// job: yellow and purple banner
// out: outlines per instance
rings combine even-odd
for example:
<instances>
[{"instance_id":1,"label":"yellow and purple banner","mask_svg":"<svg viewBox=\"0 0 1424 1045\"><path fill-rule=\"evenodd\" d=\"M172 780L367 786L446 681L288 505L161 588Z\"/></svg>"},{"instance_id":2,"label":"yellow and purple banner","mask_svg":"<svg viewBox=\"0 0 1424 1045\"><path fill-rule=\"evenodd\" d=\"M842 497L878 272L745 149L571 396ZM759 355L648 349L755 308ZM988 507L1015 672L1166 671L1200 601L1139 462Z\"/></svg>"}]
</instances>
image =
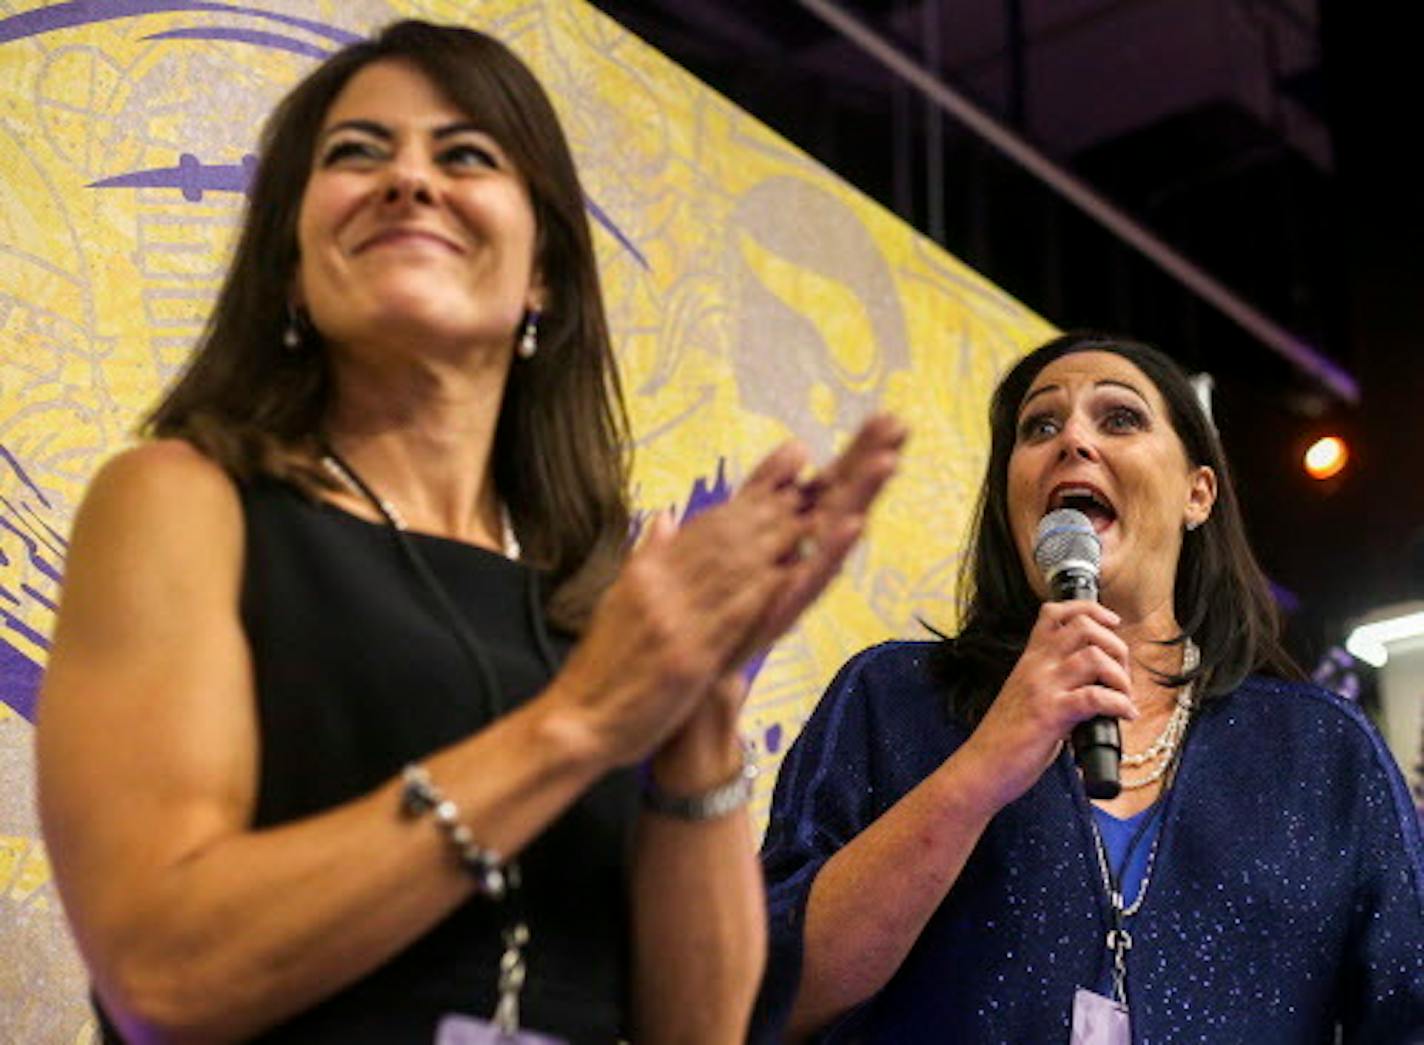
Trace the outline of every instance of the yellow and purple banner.
<instances>
[{"instance_id":1,"label":"yellow and purple banner","mask_svg":"<svg viewBox=\"0 0 1424 1045\"><path fill-rule=\"evenodd\" d=\"M0 1041L72 1043L93 1039L84 976L62 920L34 813L33 723L73 512L94 469L128 441L135 421L181 366L199 331L234 241L261 121L281 95L326 55L386 22L409 16L473 25L505 40L528 61L554 98L580 165L638 445L635 472L637 506L694 508L720 496L774 443L796 436L824 459L871 410L892 409L915 431L905 466L841 582L761 664L744 723L765 771L757 802L762 816L775 768L828 679L849 653L876 640L918 634L917 616L951 627L955 571L986 447L985 405L996 376L1029 345L1052 333L1046 323L580 0L454 2L110 0L0 5Z\"/></svg>"}]
</instances>

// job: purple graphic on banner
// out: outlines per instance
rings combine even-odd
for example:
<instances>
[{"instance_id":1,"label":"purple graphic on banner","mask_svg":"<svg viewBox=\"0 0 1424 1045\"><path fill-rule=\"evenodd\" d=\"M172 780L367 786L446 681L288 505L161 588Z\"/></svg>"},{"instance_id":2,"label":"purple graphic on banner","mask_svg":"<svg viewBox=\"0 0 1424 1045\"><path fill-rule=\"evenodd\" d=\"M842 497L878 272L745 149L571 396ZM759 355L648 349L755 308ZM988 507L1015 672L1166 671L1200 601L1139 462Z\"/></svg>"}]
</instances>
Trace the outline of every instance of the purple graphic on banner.
<instances>
[{"instance_id":1,"label":"purple graphic on banner","mask_svg":"<svg viewBox=\"0 0 1424 1045\"><path fill-rule=\"evenodd\" d=\"M769 754L776 754L780 749L783 739L783 729L782 725L778 723L773 725L765 731L764 738L765 751Z\"/></svg>"},{"instance_id":2,"label":"purple graphic on banner","mask_svg":"<svg viewBox=\"0 0 1424 1045\"><path fill-rule=\"evenodd\" d=\"M725 458L719 458L714 479L710 485L704 477L699 477L695 480L680 521L684 524L704 511L728 500L731 492L725 473Z\"/></svg>"},{"instance_id":3,"label":"purple graphic on banner","mask_svg":"<svg viewBox=\"0 0 1424 1045\"><path fill-rule=\"evenodd\" d=\"M301 29L343 44L357 42L362 36L324 23L244 6L200 0L110 0L104 4L85 0L71 0L0 19L0 43L28 38L59 30L151 14L179 12L211 12L236 14L275 22Z\"/></svg>"},{"instance_id":4,"label":"purple graphic on banner","mask_svg":"<svg viewBox=\"0 0 1424 1045\"><path fill-rule=\"evenodd\" d=\"M596 202L585 195L585 204L592 217L610 233L620 245L626 249L645 270L651 270L651 266L644 255L623 233Z\"/></svg>"},{"instance_id":5,"label":"purple graphic on banner","mask_svg":"<svg viewBox=\"0 0 1424 1045\"><path fill-rule=\"evenodd\" d=\"M51 508L52 506L41 490L29 476L18 460L6 447L0 444L0 460L7 464L21 482L37 499L44 508Z\"/></svg>"},{"instance_id":6,"label":"purple graphic on banner","mask_svg":"<svg viewBox=\"0 0 1424 1045\"><path fill-rule=\"evenodd\" d=\"M731 489L725 474L726 458L719 458L714 479L709 483L705 477L698 477L694 482L680 520L684 524L702 512L726 501L730 497ZM743 674L749 683L755 680L767 658L769 650L764 650L749 660L743 669Z\"/></svg>"},{"instance_id":7,"label":"purple graphic on banner","mask_svg":"<svg viewBox=\"0 0 1424 1045\"><path fill-rule=\"evenodd\" d=\"M731 490L726 478L725 470L726 464L725 458L718 458L715 476L710 483L707 478L700 476L694 480L687 499L679 514L679 524L685 524L702 512L726 501L730 496ZM655 514L656 509L647 511L635 511L630 526L630 541L635 543L650 515Z\"/></svg>"},{"instance_id":8,"label":"purple graphic on banner","mask_svg":"<svg viewBox=\"0 0 1424 1045\"><path fill-rule=\"evenodd\" d=\"M152 34L142 38L146 40L181 39L200 40L219 40L240 42L262 47L287 51L304 56L322 59L329 57L332 51L314 46L289 36L261 31L216 27L206 28L183 28Z\"/></svg>"},{"instance_id":9,"label":"purple graphic on banner","mask_svg":"<svg viewBox=\"0 0 1424 1045\"><path fill-rule=\"evenodd\" d=\"M200 202L205 191L247 193L256 165L256 156L247 154L239 164L223 165L202 163L195 155L183 153L176 166L136 171L90 183L88 188L178 188L187 202Z\"/></svg>"},{"instance_id":10,"label":"purple graphic on banner","mask_svg":"<svg viewBox=\"0 0 1424 1045\"><path fill-rule=\"evenodd\" d=\"M4 508L4 512L0 514L0 528L10 532L25 546L29 562L48 578L57 583L62 579L59 569L48 561L41 552L40 542L34 535L34 524L7 499L0 497L0 503ZM50 548L52 553L57 549Z\"/></svg>"},{"instance_id":11,"label":"purple graphic on banner","mask_svg":"<svg viewBox=\"0 0 1424 1045\"><path fill-rule=\"evenodd\" d=\"M53 616L56 601L39 586L23 579L24 562L57 587L60 581L67 543L35 510L53 511L53 505L10 449L0 444L0 475L11 494L0 494L0 537L11 550L0 549L0 566L15 568L7 573L8 577L19 571L18 594L6 584L0 584L0 700L30 722L34 720L41 669L21 648L6 641L4 631L21 637L33 647L48 650L50 640L31 623L37 606L44 616ZM13 553L17 545L23 550L22 563L16 563Z\"/></svg>"},{"instance_id":12,"label":"purple graphic on banner","mask_svg":"<svg viewBox=\"0 0 1424 1045\"><path fill-rule=\"evenodd\" d=\"M0 515L0 528L10 532L25 546L29 562L51 580L57 583L62 579L59 569L48 561L41 552L40 542L50 545L47 535L36 535L33 521L26 518L26 513L18 509L7 499L0 496L0 505L5 509ZM51 547L47 549L52 553L58 550Z\"/></svg>"},{"instance_id":13,"label":"purple graphic on banner","mask_svg":"<svg viewBox=\"0 0 1424 1045\"><path fill-rule=\"evenodd\" d=\"M28 721L34 723L41 673L38 665L0 639L0 700Z\"/></svg>"},{"instance_id":14,"label":"purple graphic on banner","mask_svg":"<svg viewBox=\"0 0 1424 1045\"><path fill-rule=\"evenodd\" d=\"M26 595L45 608L52 612L57 611L57 604L41 592L28 583L22 583L21 589Z\"/></svg>"}]
</instances>

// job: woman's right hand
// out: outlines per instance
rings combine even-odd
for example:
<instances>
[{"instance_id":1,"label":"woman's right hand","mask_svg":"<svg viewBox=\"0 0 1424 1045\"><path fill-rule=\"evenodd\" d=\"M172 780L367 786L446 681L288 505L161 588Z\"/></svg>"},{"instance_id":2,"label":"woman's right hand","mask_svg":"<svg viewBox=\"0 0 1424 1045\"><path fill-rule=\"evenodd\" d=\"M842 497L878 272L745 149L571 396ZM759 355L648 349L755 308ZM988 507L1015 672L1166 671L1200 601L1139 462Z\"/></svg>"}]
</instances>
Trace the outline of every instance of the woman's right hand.
<instances>
[{"instance_id":1,"label":"woman's right hand","mask_svg":"<svg viewBox=\"0 0 1424 1045\"><path fill-rule=\"evenodd\" d=\"M653 516L641 541L597 607L586 634L551 687L550 696L591 728L594 747L611 764L630 764L643 758L676 729L714 680L722 674L755 632L797 561L797 544L810 535L811 520L802 509L803 494L796 480L808 461L803 447L789 442L769 454L728 501L704 512L678 528L667 513Z\"/></svg>"},{"instance_id":2,"label":"woman's right hand","mask_svg":"<svg viewBox=\"0 0 1424 1045\"><path fill-rule=\"evenodd\" d=\"M977 762L980 769L970 776L984 783L983 801L993 812L1027 792L1056 757L1060 745L1076 724L1097 715L1135 720L1139 713L1129 695L1131 689L1128 646L1112 629L1121 624L1117 613L1093 601L1044 603L1023 653L979 725L960 751L962 758Z\"/></svg>"}]
</instances>

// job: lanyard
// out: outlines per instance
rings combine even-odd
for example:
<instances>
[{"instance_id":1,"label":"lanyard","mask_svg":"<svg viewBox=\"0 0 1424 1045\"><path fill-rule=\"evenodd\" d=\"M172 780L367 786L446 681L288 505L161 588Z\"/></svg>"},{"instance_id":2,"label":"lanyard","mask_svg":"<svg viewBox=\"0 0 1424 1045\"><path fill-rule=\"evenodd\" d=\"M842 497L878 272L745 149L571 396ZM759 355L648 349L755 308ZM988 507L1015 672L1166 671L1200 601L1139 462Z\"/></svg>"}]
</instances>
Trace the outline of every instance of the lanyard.
<instances>
[{"instance_id":1,"label":"lanyard","mask_svg":"<svg viewBox=\"0 0 1424 1045\"><path fill-rule=\"evenodd\" d=\"M1115 1000L1126 1007L1127 952L1132 948L1132 938L1126 927L1126 920L1136 914L1145 900L1162 832L1160 824L1148 855L1148 862L1136 896L1130 904L1125 903L1122 880L1133 857L1154 822L1162 818L1166 797L1164 793L1154 805L1149 816L1139 825L1130 840L1119 870L1112 867L1100 832L1090 810L1089 820L1100 871L1110 910L1110 927L1106 937L1106 945L1112 956L1112 987Z\"/></svg>"},{"instance_id":2,"label":"lanyard","mask_svg":"<svg viewBox=\"0 0 1424 1045\"><path fill-rule=\"evenodd\" d=\"M1126 1008L1127 952L1133 947L1132 937L1126 927L1126 921L1140 910L1150 885L1159 845L1165 826L1165 815L1192 725L1196 722L1194 717L1186 726L1168 766L1164 767L1167 778L1161 793L1153 804L1151 813L1136 830L1130 840L1118 872L1111 867L1105 845L1090 808L1088 818L1102 881L1110 912L1110 926L1104 942L1112 957L1112 987L1115 1000ZM1125 900L1122 881L1135 853L1154 822L1160 819L1137 895L1129 905ZM1191 671L1197 666L1200 651L1188 637L1184 650L1184 671ZM1196 683L1188 683L1194 689Z\"/></svg>"},{"instance_id":3,"label":"lanyard","mask_svg":"<svg viewBox=\"0 0 1424 1045\"><path fill-rule=\"evenodd\" d=\"M434 601L478 684L488 721L492 721L504 710L495 673L483 645L460 613L448 591L435 574L427 560L385 503L354 469L323 439L320 449L381 516L410 567ZM504 949L500 959L497 984L498 998L493 1023L505 1035L518 1033L520 997L527 973L525 952L531 938L520 892L521 878L518 862L511 859L505 868L506 884L505 901L509 904L510 918L502 934ZM548 659L547 643L540 641L541 653Z\"/></svg>"}]
</instances>

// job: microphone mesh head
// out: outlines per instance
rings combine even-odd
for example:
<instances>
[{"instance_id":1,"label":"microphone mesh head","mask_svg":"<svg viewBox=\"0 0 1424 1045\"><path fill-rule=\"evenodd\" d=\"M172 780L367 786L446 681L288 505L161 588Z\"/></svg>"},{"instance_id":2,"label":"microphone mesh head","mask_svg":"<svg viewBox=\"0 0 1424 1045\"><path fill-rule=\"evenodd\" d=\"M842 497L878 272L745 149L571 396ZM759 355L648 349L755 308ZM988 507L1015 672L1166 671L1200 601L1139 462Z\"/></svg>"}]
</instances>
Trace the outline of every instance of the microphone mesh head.
<instances>
[{"instance_id":1,"label":"microphone mesh head","mask_svg":"<svg viewBox=\"0 0 1424 1045\"><path fill-rule=\"evenodd\" d=\"M1088 568L1096 576L1101 560L1101 543L1088 517L1077 509L1062 508L1046 513L1037 527L1034 551L1035 562L1046 577L1051 580L1063 567L1071 563Z\"/></svg>"}]
</instances>

